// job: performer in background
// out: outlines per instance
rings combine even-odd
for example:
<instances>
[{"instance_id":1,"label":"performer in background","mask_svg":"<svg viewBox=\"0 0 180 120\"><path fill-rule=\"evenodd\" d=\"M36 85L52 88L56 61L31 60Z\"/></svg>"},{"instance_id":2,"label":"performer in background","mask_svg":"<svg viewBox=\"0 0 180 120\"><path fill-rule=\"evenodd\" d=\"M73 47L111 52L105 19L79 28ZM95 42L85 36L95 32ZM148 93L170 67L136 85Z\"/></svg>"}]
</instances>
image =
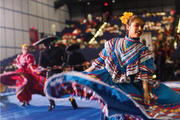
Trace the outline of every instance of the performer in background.
<instances>
[{"instance_id":1,"label":"performer in background","mask_svg":"<svg viewBox=\"0 0 180 120\"><path fill-rule=\"evenodd\" d=\"M160 82L152 79L152 76L154 72L153 58L151 53L146 46L143 45L140 41L140 37L143 31L144 22L141 18L137 16L132 13L126 12L123 17L121 17L122 22L126 25L127 30L127 34L124 38L117 37L110 40L105 43L105 46L100 53L98 58L92 63L92 66L85 70L87 72L65 72L53 77L53 78L48 81L45 87L45 92L48 97L52 99L61 99L61 97L64 97L61 92L58 92L59 88L63 87L63 83L70 82L72 86L81 91L81 94L76 93L76 91L71 93L79 96L91 99L93 97L102 103L102 110L105 116L114 120L130 118L136 119L138 116L142 119L171 119L180 118L180 94L163 84L158 83ZM52 88L56 94L56 96L51 93ZM76 86L72 83L75 81ZM87 93L91 93L88 96ZM93 92L90 91L93 90Z\"/></svg>"},{"instance_id":2,"label":"performer in background","mask_svg":"<svg viewBox=\"0 0 180 120\"><path fill-rule=\"evenodd\" d=\"M79 71L83 71L84 70L83 63L86 61L83 54L77 50L81 49L80 48L80 45L78 44L75 44L71 45L67 48L66 52L67 50L67 64L69 68L70 66L71 70Z\"/></svg>"},{"instance_id":3,"label":"performer in background","mask_svg":"<svg viewBox=\"0 0 180 120\"><path fill-rule=\"evenodd\" d=\"M44 95L43 88L43 86L45 82L45 76L41 75L42 74L38 71L36 63L33 55L29 53L29 48L27 44L23 44L22 47L22 54L19 54L16 59L16 65L18 69L16 71L12 72L8 72L1 74L0 79L1 77L0 82L4 85L10 87L16 88L16 93L18 100L23 104L21 104L22 106L29 105L29 101L31 100L32 96L32 94L39 94Z\"/></svg>"},{"instance_id":4,"label":"performer in background","mask_svg":"<svg viewBox=\"0 0 180 120\"><path fill-rule=\"evenodd\" d=\"M35 65L35 60L32 54L29 54L28 48L27 44L23 44L22 47L22 54L18 55L16 61L17 61L16 64L17 68L18 66L18 70L16 70L16 72L28 74L30 79L27 82L26 88L25 86L23 92L17 96L20 102L22 102L22 106L24 106L26 102L27 105L29 105L29 101L31 100L32 92L31 90L32 80L30 77L32 75L30 75L33 68L33 65ZM17 85L19 85L18 82Z\"/></svg>"},{"instance_id":5,"label":"performer in background","mask_svg":"<svg viewBox=\"0 0 180 120\"><path fill-rule=\"evenodd\" d=\"M61 73L63 71L66 60L66 55L65 50L61 47L56 46L56 47L52 44L52 40L53 41L57 39L57 37L53 37L49 36L51 37L47 37L40 40L36 45L41 44L43 44L45 48L40 54L39 65L44 68L47 69L47 75L46 77L48 78L53 75L59 73ZM71 98L69 99L74 109L77 109L77 105L75 99L73 98ZM50 99L50 105L48 109L49 111L55 108L55 101Z\"/></svg>"}]
</instances>

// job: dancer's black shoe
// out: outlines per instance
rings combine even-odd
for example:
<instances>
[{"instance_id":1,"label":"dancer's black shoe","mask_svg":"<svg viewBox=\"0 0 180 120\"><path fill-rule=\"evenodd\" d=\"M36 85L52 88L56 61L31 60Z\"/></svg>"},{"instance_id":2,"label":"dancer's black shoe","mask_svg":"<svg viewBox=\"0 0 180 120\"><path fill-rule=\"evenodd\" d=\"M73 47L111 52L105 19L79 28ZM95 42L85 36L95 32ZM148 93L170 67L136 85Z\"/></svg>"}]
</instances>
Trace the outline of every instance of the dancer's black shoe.
<instances>
[{"instance_id":1,"label":"dancer's black shoe","mask_svg":"<svg viewBox=\"0 0 180 120\"><path fill-rule=\"evenodd\" d=\"M28 105L30 105L28 101L27 104Z\"/></svg>"},{"instance_id":2,"label":"dancer's black shoe","mask_svg":"<svg viewBox=\"0 0 180 120\"><path fill-rule=\"evenodd\" d=\"M25 102L22 102L21 106L25 106Z\"/></svg>"},{"instance_id":3,"label":"dancer's black shoe","mask_svg":"<svg viewBox=\"0 0 180 120\"><path fill-rule=\"evenodd\" d=\"M78 107L78 106L75 99L73 98L69 98L69 100L71 103L74 109L77 109Z\"/></svg>"},{"instance_id":4,"label":"dancer's black shoe","mask_svg":"<svg viewBox=\"0 0 180 120\"><path fill-rule=\"evenodd\" d=\"M48 109L48 111L50 111L54 109L56 107L52 105L50 105Z\"/></svg>"},{"instance_id":5,"label":"dancer's black shoe","mask_svg":"<svg viewBox=\"0 0 180 120\"><path fill-rule=\"evenodd\" d=\"M50 111L54 109L55 108L55 104L54 100L48 100L50 101L50 105L48 109L48 111Z\"/></svg>"}]
</instances>

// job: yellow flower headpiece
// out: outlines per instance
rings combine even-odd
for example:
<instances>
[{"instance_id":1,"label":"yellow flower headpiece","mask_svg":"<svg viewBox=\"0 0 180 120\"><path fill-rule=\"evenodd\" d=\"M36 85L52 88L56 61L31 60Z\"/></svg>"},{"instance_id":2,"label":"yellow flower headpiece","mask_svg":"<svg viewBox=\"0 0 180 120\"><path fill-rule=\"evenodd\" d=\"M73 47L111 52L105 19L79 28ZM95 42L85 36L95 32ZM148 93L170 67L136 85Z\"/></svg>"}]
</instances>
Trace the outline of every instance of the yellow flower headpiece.
<instances>
[{"instance_id":1,"label":"yellow flower headpiece","mask_svg":"<svg viewBox=\"0 0 180 120\"><path fill-rule=\"evenodd\" d=\"M131 12L125 12L122 14L124 15L120 17L121 20L123 24L127 24L128 20L132 15L133 17L133 13Z\"/></svg>"},{"instance_id":2,"label":"yellow flower headpiece","mask_svg":"<svg viewBox=\"0 0 180 120\"><path fill-rule=\"evenodd\" d=\"M27 48L28 48L28 45L27 44L23 44L22 47L22 49Z\"/></svg>"}]
</instances>

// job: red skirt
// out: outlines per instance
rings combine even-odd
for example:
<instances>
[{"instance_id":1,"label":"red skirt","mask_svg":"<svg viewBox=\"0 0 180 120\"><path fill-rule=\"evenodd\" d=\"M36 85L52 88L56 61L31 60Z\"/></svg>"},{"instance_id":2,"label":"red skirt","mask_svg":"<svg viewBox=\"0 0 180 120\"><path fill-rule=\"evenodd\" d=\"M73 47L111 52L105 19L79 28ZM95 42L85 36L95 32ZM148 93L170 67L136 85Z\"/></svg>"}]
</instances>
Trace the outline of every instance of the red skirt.
<instances>
[{"instance_id":1,"label":"red skirt","mask_svg":"<svg viewBox=\"0 0 180 120\"><path fill-rule=\"evenodd\" d=\"M38 74L37 74L34 72L29 70L19 69L14 72L10 72L4 73L0 75L0 83L4 85L12 88L16 88L16 93L17 97L20 102L27 102L31 100L32 96L32 94L39 94L44 95L44 94L43 90L46 79L46 77L42 75Z\"/></svg>"}]
</instances>

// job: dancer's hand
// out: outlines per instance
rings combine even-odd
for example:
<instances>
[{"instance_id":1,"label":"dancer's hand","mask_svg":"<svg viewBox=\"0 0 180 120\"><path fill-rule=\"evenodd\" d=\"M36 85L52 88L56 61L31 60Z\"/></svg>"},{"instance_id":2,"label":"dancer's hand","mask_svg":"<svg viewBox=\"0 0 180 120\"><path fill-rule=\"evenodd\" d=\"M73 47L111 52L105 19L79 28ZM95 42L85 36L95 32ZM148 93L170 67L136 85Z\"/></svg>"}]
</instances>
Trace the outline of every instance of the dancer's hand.
<instances>
[{"instance_id":1,"label":"dancer's hand","mask_svg":"<svg viewBox=\"0 0 180 120\"><path fill-rule=\"evenodd\" d=\"M150 104L151 97L150 96L149 91L148 87L149 89L148 84L148 82L147 81L143 81L143 85L144 93L144 101L146 104Z\"/></svg>"},{"instance_id":2,"label":"dancer's hand","mask_svg":"<svg viewBox=\"0 0 180 120\"><path fill-rule=\"evenodd\" d=\"M146 92L145 94L144 92L144 100L145 104L150 104L151 98L150 94Z\"/></svg>"}]
</instances>

